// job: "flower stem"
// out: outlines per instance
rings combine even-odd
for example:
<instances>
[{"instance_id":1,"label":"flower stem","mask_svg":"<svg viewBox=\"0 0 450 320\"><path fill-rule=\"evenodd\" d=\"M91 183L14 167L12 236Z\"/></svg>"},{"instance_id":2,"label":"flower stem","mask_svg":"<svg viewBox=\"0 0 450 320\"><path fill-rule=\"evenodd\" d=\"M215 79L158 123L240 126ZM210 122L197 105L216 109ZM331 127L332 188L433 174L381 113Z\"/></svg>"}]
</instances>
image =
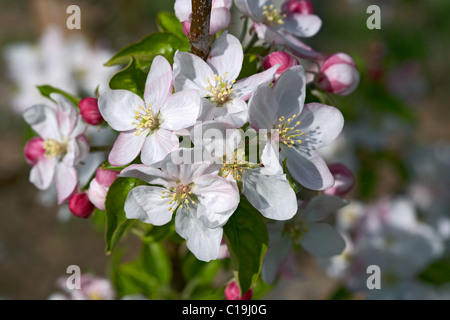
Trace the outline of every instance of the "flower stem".
<instances>
[{"instance_id":1,"label":"flower stem","mask_svg":"<svg viewBox=\"0 0 450 320\"><path fill-rule=\"evenodd\" d=\"M210 20L212 5L212 0L192 0L192 10L191 27L188 36L191 45L191 49L192 53L198 56L205 61L209 53L210 47L210 38L209 34Z\"/></svg>"},{"instance_id":2,"label":"flower stem","mask_svg":"<svg viewBox=\"0 0 450 320\"><path fill-rule=\"evenodd\" d=\"M244 54L249 52L248 51L252 48L253 48L254 44L258 41L258 37L256 33L254 33L244 52Z\"/></svg>"}]
</instances>

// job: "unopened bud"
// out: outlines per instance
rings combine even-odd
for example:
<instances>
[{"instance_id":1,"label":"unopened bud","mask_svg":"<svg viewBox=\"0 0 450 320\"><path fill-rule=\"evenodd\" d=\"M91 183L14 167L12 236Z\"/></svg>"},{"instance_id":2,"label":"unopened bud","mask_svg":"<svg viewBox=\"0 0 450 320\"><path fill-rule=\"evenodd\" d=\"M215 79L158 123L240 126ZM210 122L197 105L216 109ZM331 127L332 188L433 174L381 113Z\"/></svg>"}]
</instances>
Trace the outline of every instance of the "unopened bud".
<instances>
[{"instance_id":1,"label":"unopened bud","mask_svg":"<svg viewBox=\"0 0 450 320\"><path fill-rule=\"evenodd\" d=\"M105 210L105 206L106 196L110 186L118 176L119 172L117 171L99 168L96 172L95 178L91 181L89 186L88 193L89 200L100 210Z\"/></svg>"},{"instance_id":2,"label":"unopened bud","mask_svg":"<svg viewBox=\"0 0 450 320\"><path fill-rule=\"evenodd\" d=\"M263 61L263 68L266 70L277 64L281 64L280 65L276 72L276 79L285 71L291 67L297 65L298 65L298 61L293 56L286 52L282 51L275 51L266 56Z\"/></svg>"},{"instance_id":3,"label":"unopened bud","mask_svg":"<svg viewBox=\"0 0 450 320\"><path fill-rule=\"evenodd\" d=\"M93 204L90 201L87 194L85 193L76 193L70 198L69 203L69 208L73 215L74 215L81 218L88 218L95 208Z\"/></svg>"},{"instance_id":4,"label":"unopened bud","mask_svg":"<svg viewBox=\"0 0 450 320\"><path fill-rule=\"evenodd\" d=\"M317 83L318 87L326 91L334 94L343 96L352 93L357 87L359 85L360 77L356 64L350 56L344 53L337 53L327 58L323 63L317 79Z\"/></svg>"},{"instance_id":5,"label":"unopened bud","mask_svg":"<svg viewBox=\"0 0 450 320\"><path fill-rule=\"evenodd\" d=\"M307 15L310 14L314 14L314 8L312 2L308 0L291 0L284 2L282 5L282 11L288 14L291 13L298 13Z\"/></svg>"},{"instance_id":6,"label":"unopened bud","mask_svg":"<svg viewBox=\"0 0 450 320\"><path fill-rule=\"evenodd\" d=\"M25 158L28 164L32 166L33 166L43 157L45 153L44 145L44 141L42 138L36 137L32 137L26 144L24 148L24 152Z\"/></svg>"},{"instance_id":7,"label":"unopened bud","mask_svg":"<svg viewBox=\"0 0 450 320\"><path fill-rule=\"evenodd\" d=\"M102 123L103 122L103 118L99 110L98 105L98 99L90 97L88 97L81 100L80 99L79 106L80 112L82 117L85 122L91 125L98 125Z\"/></svg>"},{"instance_id":8,"label":"unopened bud","mask_svg":"<svg viewBox=\"0 0 450 320\"><path fill-rule=\"evenodd\" d=\"M350 169L344 165L339 163L329 165L329 169L335 180L334 186L324 191L324 194L332 196L337 196L341 197L351 191L355 183L354 176Z\"/></svg>"},{"instance_id":9,"label":"unopened bud","mask_svg":"<svg viewBox=\"0 0 450 320\"><path fill-rule=\"evenodd\" d=\"M229 283L225 289L225 298L228 300L251 300L251 299L253 295L253 290L251 289L241 296L240 295L239 288L236 282L237 281L233 281Z\"/></svg>"}]
</instances>

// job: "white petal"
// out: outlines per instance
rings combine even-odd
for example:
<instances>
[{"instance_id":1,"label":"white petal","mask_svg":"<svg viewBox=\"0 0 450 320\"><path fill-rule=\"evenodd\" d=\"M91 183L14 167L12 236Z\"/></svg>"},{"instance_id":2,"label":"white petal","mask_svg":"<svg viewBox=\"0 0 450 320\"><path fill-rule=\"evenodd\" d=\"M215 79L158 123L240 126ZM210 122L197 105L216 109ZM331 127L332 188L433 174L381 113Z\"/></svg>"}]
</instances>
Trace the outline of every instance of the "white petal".
<instances>
[{"instance_id":1,"label":"white petal","mask_svg":"<svg viewBox=\"0 0 450 320\"><path fill-rule=\"evenodd\" d=\"M226 81L230 82L238 77L242 67L243 58L244 56L242 46L237 38L225 31L214 43L209 53L207 62L218 76L222 76Z\"/></svg>"},{"instance_id":2,"label":"white petal","mask_svg":"<svg viewBox=\"0 0 450 320\"><path fill-rule=\"evenodd\" d=\"M336 196L317 195L309 201L307 206L302 214L305 221L314 222L324 219L328 216L336 213L340 209L348 204L348 201Z\"/></svg>"},{"instance_id":3,"label":"white petal","mask_svg":"<svg viewBox=\"0 0 450 320\"><path fill-rule=\"evenodd\" d=\"M210 174L206 174L193 179L195 185L191 191L198 197L200 203L210 211L215 212L224 212L230 210L235 210L239 204L240 198L239 194L230 182L219 176Z\"/></svg>"},{"instance_id":4,"label":"white petal","mask_svg":"<svg viewBox=\"0 0 450 320\"><path fill-rule=\"evenodd\" d=\"M282 74L278 79L274 87L274 93L275 99L280 107L278 111L278 117L286 116L286 119L294 115L299 115L302 111L306 95L306 85L305 72L303 67L299 65L290 68L284 72Z\"/></svg>"},{"instance_id":5,"label":"white petal","mask_svg":"<svg viewBox=\"0 0 450 320\"><path fill-rule=\"evenodd\" d=\"M150 184L162 185L167 188L172 187L176 185L176 181L178 178L171 175L161 170L154 167L143 164L133 164L122 170L120 174L121 177L136 177Z\"/></svg>"},{"instance_id":6,"label":"white petal","mask_svg":"<svg viewBox=\"0 0 450 320\"><path fill-rule=\"evenodd\" d=\"M323 56L323 54L314 50L292 35L290 34L284 33L280 33L284 40L283 43L293 54L300 58L305 59L321 59Z\"/></svg>"},{"instance_id":7,"label":"white petal","mask_svg":"<svg viewBox=\"0 0 450 320\"><path fill-rule=\"evenodd\" d=\"M289 15L284 20L284 24L280 27L288 32L294 35L301 37L311 37L317 34L320 29L322 25L321 19L316 15L308 14L309 15L295 13Z\"/></svg>"},{"instance_id":8,"label":"white petal","mask_svg":"<svg viewBox=\"0 0 450 320\"><path fill-rule=\"evenodd\" d=\"M70 197L77 186L78 182L78 177L76 169L72 166L68 166L61 162L56 167L55 177L57 190L58 204L60 204L67 200Z\"/></svg>"},{"instance_id":9,"label":"white petal","mask_svg":"<svg viewBox=\"0 0 450 320\"><path fill-rule=\"evenodd\" d=\"M328 258L337 255L341 254L345 247L345 241L339 233L333 228L329 224L323 223L314 223L309 226L309 230L303 237L300 241L301 244L304 248L306 250L315 256L321 258Z\"/></svg>"},{"instance_id":10,"label":"white petal","mask_svg":"<svg viewBox=\"0 0 450 320\"><path fill-rule=\"evenodd\" d=\"M177 136L172 132L164 129L156 130L146 138L142 148L141 155L141 159L143 163L147 165L151 165L159 161L163 160L166 156L179 147L179 141Z\"/></svg>"},{"instance_id":11,"label":"white petal","mask_svg":"<svg viewBox=\"0 0 450 320\"><path fill-rule=\"evenodd\" d=\"M109 125L116 131L126 131L135 129L135 125L131 124L135 121L135 110L139 110L139 106L145 107L145 103L138 95L126 90L111 90L106 92L99 97L98 104L99 110L102 116Z\"/></svg>"},{"instance_id":12,"label":"white petal","mask_svg":"<svg viewBox=\"0 0 450 320\"><path fill-rule=\"evenodd\" d=\"M262 10L263 6L267 5L267 6L271 4L271 0L235 0L234 3L243 14L250 17L255 21L260 22L263 20Z\"/></svg>"},{"instance_id":13,"label":"white petal","mask_svg":"<svg viewBox=\"0 0 450 320\"><path fill-rule=\"evenodd\" d=\"M94 179L90 182L89 187L88 192L87 192L89 200L94 206L100 210L104 211L105 209L105 204L106 196L108 189L108 188L102 185L100 185L96 179Z\"/></svg>"},{"instance_id":14,"label":"white petal","mask_svg":"<svg viewBox=\"0 0 450 320\"><path fill-rule=\"evenodd\" d=\"M49 96L57 103L57 114L58 126L63 136L67 137L71 136L71 135L78 123L79 118L77 108L66 98L60 94L53 93Z\"/></svg>"},{"instance_id":15,"label":"white petal","mask_svg":"<svg viewBox=\"0 0 450 320\"><path fill-rule=\"evenodd\" d=\"M192 13L192 9L191 0L176 0L174 6L175 15L180 21L181 22L190 20L191 15Z\"/></svg>"},{"instance_id":16,"label":"white petal","mask_svg":"<svg viewBox=\"0 0 450 320\"><path fill-rule=\"evenodd\" d=\"M148 131L143 131L140 135L136 136L136 130L121 132L114 144L112 149L108 157L110 164L114 166L122 166L127 164L134 160L139 154L145 141L146 137Z\"/></svg>"},{"instance_id":17,"label":"white petal","mask_svg":"<svg viewBox=\"0 0 450 320\"><path fill-rule=\"evenodd\" d=\"M187 248L200 260L207 262L211 260L217 259L219 252L220 244L222 240L223 232L223 228L206 228L201 221L196 218L197 214L194 208L188 211L183 208L182 210L178 209L175 218L175 228L177 232L182 238L186 239Z\"/></svg>"},{"instance_id":18,"label":"white petal","mask_svg":"<svg viewBox=\"0 0 450 320\"><path fill-rule=\"evenodd\" d=\"M202 222L205 227L209 228L213 228L222 227L226 223L233 213L234 213L235 209L230 210L223 212L214 212L210 210L209 211L207 207L200 205L199 205L197 209L197 215L198 219Z\"/></svg>"},{"instance_id":19,"label":"white petal","mask_svg":"<svg viewBox=\"0 0 450 320\"><path fill-rule=\"evenodd\" d=\"M267 218L275 220L286 220L290 219L296 214L298 206L297 201L296 194L290 186L284 174L270 175L264 175L262 169L258 168L256 169L246 170L243 174L243 193L249 201L261 214Z\"/></svg>"},{"instance_id":20,"label":"white petal","mask_svg":"<svg viewBox=\"0 0 450 320\"><path fill-rule=\"evenodd\" d=\"M70 140L67 148L67 152L64 158L63 157L63 162L67 165L72 166L76 165L81 161L85 159L89 154L90 145L85 135L81 134L74 139Z\"/></svg>"},{"instance_id":21,"label":"white petal","mask_svg":"<svg viewBox=\"0 0 450 320\"><path fill-rule=\"evenodd\" d=\"M174 58L173 70L175 91L177 92L191 89L198 90L201 97L206 97L209 92L205 89L209 86L207 79L213 80L214 73L209 65L203 60L194 54L177 51Z\"/></svg>"},{"instance_id":22,"label":"white petal","mask_svg":"<svg viewBox=\"0 0 450 320\"><path fill-rule=\"evenodd\" d=\"M56 113L56 109L52 107L45 105L41 104L39 105L35 105L28 108L24 111L23 116L24 120L30 125L32 129L36 132L44 139L54 139L60 141L62 137L58 129L59 128Z\"/></svg>"},{"instance_id":23,"label":"white petal","mask_svg":"<svg viewBox=\"0 0 450 320\"><path fill-rule=\"evenodd\" d=\"M151 186L139 186L132 189L129 193L125 202L124 208L127 219L137 219L143 222L159 226L163 225L169 222L172 217L172 212L168 209L172 206L168 203L170 199L161 197L165 195L161 192L168 190L164 188Z\"/></svg>"},{"instance_id":24,"label":"white petal","mask_svg":"<svg viewBox=\"0 0 450 320\"><path fill-rule=\"evenodd\" d=\"M210 23L210 27L209 34L212 35L228 27L230 23L231 19L231 17L230 10L224 7L213 7L211 11Z\"/></svg>"},{"instance_id":25,"label":"white petal","mask_svg":"<svg viewBox=\"0 0 450 320\"><path fill-rule=\"evenodd\" d=\"M272 129L277 120L277 115L279 107L278 102L275 100L272 88L267 84L259 87L255 92L250 99L248 104L249 108L249 120L251 127L256 130L263 129Z\"/></svg>"},{"instance_id":26,"label":"white petal","mask_svg":"<svg viewBox=\"0 0 450 320\"><path fill-rule=\"evenodd\" d=\"M30 172L30 182L34 184L38 189L43 190L48 189L53 180L56 168L57 162L56 158L49 158L44 156L42 159L37 162L35 166L33 166Z\"/></svg>"},{"instance_id":27,"label":"white petal","mask_svg":"<svg viewBox=\"0 0 450 320\"><path fill-rule=\"evenodd\" d=\"M324 190L330 188L334 183L334 179L325 162L319 154L314 150L304 150L295 146L291 148L284 148L282 145L282 152L287 156L287 167L290 174L296 181L305 187L312 190Z\"/></svg>"},{"instance_id":28,"label":"white petal","mask_svg":"<svg viewBox=\"0 0 450 320\"><path fill-rule=\"evenodd\" d=\"M344 123L344 119L340 111L336 108L318 103L311 103L306 105L297 120L301 122L299 129L305 132L305 135L301 137L302 142L302 146L307 148L316 149L326 146L336 139L342 130Z\"/></svg>"},{"instance_id":29,"label":"white petal","mask_svg":"<svg viewBox=\"0 0 450 320\"><path fill-rule=\"evenodd\" d=\"M156 56L153 61L146 81L144 95L144 99L147 107L151 103L153 112L156 113L163 106L165 102L172 93L172 69L168 61L164 57L160 56Z\"/></svg>"},{"instance_id":30,"label":"white petal","mask_svg":"<svg viewBox=\"0 0 450 320\"><path fill-rule=\"evenodd\" d=\"M164 105L161 109L161 128L171 130L180 130L194 125L199 115L201 104L201 99L197 90L185 90L181 92L175 93L169 97Z\"/></svg>"},{"instance_id":31,"label":"white petal","mask_svg":"<svg viewBox=\"0 0 450 320\"><path fill-rule=\"evenodd\" d=\"M257 88L259 86L265 84L270 84L273 80L275 76L278 66L276 65L262 72L253 75L247 78L242 79L236 82L233 87L234 91L233 93L233 97L237 97L243 100L247 100Z\"/></svg>"}]
</instances>

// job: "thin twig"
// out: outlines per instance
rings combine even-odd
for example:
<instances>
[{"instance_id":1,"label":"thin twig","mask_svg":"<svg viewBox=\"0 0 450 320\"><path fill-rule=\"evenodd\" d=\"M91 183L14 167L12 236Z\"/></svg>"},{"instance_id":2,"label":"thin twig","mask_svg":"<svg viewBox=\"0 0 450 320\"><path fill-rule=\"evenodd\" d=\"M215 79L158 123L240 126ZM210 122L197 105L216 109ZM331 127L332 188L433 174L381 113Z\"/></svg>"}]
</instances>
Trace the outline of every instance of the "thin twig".
<instances>
[{"instance_id":1,"label":"thin twig","mask_svg":"<svg viewBox=\"0 0 450 320\"><path fill-rule=\"evenodd\" d=\"M209 54L210 46L210 38L209 34L210 20L212 5L212 0L192 0L192 8L191 27L188 36L191 46L191 52L205 60Z\"/></svg>"}]
</instances>

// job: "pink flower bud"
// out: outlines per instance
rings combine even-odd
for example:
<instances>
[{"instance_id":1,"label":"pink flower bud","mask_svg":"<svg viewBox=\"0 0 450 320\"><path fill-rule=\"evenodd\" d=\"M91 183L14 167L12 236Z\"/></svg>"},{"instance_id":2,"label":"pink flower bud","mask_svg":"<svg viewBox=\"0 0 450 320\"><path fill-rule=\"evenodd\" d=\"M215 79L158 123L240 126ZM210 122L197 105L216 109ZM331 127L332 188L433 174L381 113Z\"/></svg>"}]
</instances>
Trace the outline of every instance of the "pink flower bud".
<instances>
[{"instance_id":1,"label":"pink flower bud","mask_svg":"<svg viewBox=\"0 0 450 320\"><path fill-rule=\"evenodd\" d=\"M93 204L90 201L87 194L85 193L76 193L70 198L69 203L69 208L73 215L74 215L81 218L88 218L95 208Z\"/></svg>"},{"instance_id":2,"label":"pink flower bud","mask_svg":"<svg viewBox=\"0 0 450 320\"><path fill-rule=\"evenodd\" d=\"M98 125L103 122L103 119L99 110L98 105L98 99L90 97L88 97L81 100L80 99L79 106L80 112L82 117L85 122L91 125Z\"/></svg>"},{"instance_id":3,"label":"pink flower bud","mask_svg":"<svg viewBox=\"0 0 450 320\"><path fill-rule=\"evenodd\" d=\"M228 300L251 300L253 294L253 290L251 289L241 296L240 295L239 288L236 282L237 281L233 281L229 283L225 289L225 298Z\"/></svg>"},{"instance_id":4,"label":"pink flower bud","mask_svg":"<svg viewBox=\"0 0 450 320\"><path fill-rule=\"evenodd\" d=\"M338 163L329 166L329 169L335 180L335 184L331 188L324 191L324 194L332 196L337 196L341 197L351 191L354 186L355 182L353 174L349 168L342 164Z\"/></svg>"},{"instance_id":5,"label":"pink flower bud","mask_svg":"<svg viewBox=\"0 0 450 320\"><path fill-rule=\"evenodd\" d=\"M43 145L44 141L42 138L36 137L32 137L26 144L24 148L24 152L25 158L28 164L32 166L33 166L44 156L45 152L44 146Z\"/></svg>"},{"instance_id":6,"label":"pink flower bud","mask_svg":"<svg viewBox=\"0 0 450 320\"><path fill-rule=\"evenodd\" d=\"M357 87L359 85L360 77L356 64L350 56L344 53L337 53L327 58L323 63L317 79L317 83L318 87L328 92L342 96L352 93Z\"/></svg>"},{"instance_id":7,"label":"pink flower bud","mask_svg":"<svg viewBox=\"0 0 450 320\"><path fill-rule=\"evenodd\" d=\"M282 11L289 14L290 13L298 13L307 15L310 14L314 14L314 8L312 2L308 0L290 0L285 2L284 2L282 6Z\"/></svg>"},{"instance_id":8,"label":"pink flower bud","mask_svg":"<svg viewBox=\"0 0 450 320\"><path fill-rule=\"evenodd\" d=\"M89 186L88 193L89 200L100 210L105 210L105 206L106 196L110 186L118 176L119 172L112 170L98 168L100 169L97 169L95 178L91 181Z\"/></svg>"},{"instance_id":9,"label":"pink flower bud","mask_svg":"<svg viewBox=\"0 0 450 320\"><path fill-rule=\"evenodd\" d=\"M266 70L277 64L280 64L280 66L277 70L276 73L276 79L285 71L291 67L299 64L298 63L298 62L293 56L286 52L282 51L275 51L266 56L263 61L263 68Z\"/></svg>"}]
</instances>

